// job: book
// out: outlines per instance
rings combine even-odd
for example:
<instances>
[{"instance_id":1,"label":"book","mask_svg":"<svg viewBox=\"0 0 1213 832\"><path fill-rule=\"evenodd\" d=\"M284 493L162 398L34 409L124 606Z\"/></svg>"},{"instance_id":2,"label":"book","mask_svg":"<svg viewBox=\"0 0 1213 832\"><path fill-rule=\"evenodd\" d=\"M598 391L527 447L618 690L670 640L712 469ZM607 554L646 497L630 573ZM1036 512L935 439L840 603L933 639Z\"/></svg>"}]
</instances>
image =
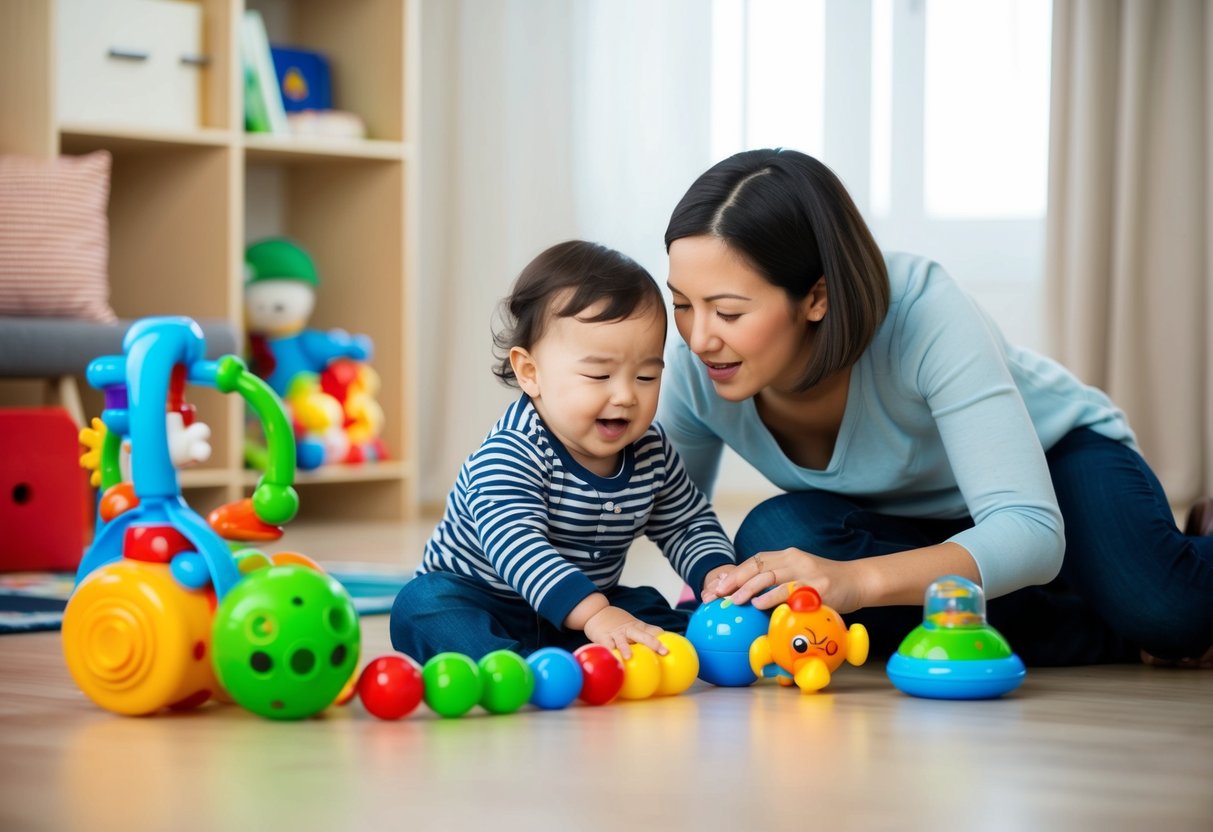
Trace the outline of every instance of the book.
<instances>
[{"instance_id":1,"label":"book","mask_svg":"<svg viewBox=\"0 0 1213 832\"><path fill-rule=\"evenodd\" d=\"M287 117L293 135L319 138L362 139L366 138L367 132L365 124L359 116L349 112L330 109L326 110L306 110L288 113Z\"/></svg>"},{"instance_id":2,"label":"book","mask_svg":"<svg viewBox=\"0 0 1213 832\"><path fill-rule=\"evenodd\" d=\"M271 45L271 52L281 95L287 113L309 110L328 110L332 108L331 85L329 63L326 57L317 51Z\"/></svg>"},{"instance_id":3,"label":"book","mask_svg":"<svg viewBox=\"0 0 1213 832\"><path fill-rule=\"evenodd\" d=\"M245 76L245 115L246 129L252 132L266 132L277 135L290 135L290 130L280 89L263 18L258 10L246 10L242 16L240 33L242 65Z\"/></svg>"}]
</instances>

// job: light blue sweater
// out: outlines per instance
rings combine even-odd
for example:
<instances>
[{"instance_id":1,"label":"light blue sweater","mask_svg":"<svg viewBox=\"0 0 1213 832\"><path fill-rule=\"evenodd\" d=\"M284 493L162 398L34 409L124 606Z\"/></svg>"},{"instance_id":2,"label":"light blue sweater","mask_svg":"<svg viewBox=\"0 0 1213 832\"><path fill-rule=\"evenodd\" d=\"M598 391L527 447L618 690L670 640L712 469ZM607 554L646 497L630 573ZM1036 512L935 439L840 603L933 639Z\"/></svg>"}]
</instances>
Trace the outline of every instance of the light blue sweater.
<instances>
[{"instance_id":1,"label":"light blue sweater","mask_svg":"<svg viewBox=\"0 0 1213 832\"><path fill-rule=\"evenodd\" d=\"M844 416L831 460L824 470L802 468L788 459L758 416L753 399L732 403L717 396L702 364L679 338L669 348L658 417L696 484L711 495L725 443L784 491L823 490L857 499L874 511L893 515L929 518L973 517L975 525L951 538L974 556L988 598L1051 580L1059 571L1064 550L1063 524L1043 452L1081 425L1136 449L1135 439L1123 413L1100 391L1083 384L1058 363L1007 343L995 325L937 263L913 255L887 255L891 294L889 313L852 371Z\"/></svg>"}]
</instances>

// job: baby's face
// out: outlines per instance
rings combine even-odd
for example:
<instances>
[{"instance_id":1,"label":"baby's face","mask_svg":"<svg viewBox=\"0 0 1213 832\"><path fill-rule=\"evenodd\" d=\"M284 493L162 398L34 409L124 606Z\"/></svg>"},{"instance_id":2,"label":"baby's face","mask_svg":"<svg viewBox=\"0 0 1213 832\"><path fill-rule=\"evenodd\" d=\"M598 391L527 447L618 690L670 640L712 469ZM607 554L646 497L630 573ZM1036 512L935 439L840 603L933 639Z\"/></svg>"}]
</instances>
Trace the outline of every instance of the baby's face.
<instances>
[{"instance_id":1,"label":"baby's face","mask_svg":"<svg viewBox=\"0 0 1213 832\"><path fill-rule=\"evenodd\" d=\"M580 317L555 317L530 352L535 364L535 381L527 391L548 427L579 463L600 476L612 476L618 469L620 451L644 434L655 416L663 359L666 320L658 308L647 308L624 320L590 323L581 318L592 317L596 310L593 306Z\"/></svg>"}]
</instances>

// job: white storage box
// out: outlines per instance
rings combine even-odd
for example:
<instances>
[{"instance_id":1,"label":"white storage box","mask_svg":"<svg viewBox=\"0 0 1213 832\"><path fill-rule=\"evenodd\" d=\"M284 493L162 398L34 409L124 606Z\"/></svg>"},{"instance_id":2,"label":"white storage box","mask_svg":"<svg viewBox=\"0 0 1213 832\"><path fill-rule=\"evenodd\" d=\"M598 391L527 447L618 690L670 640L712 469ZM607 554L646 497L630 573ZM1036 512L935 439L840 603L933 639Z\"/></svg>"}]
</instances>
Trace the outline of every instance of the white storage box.
<instances>
[{"instance_id":1,"label":"white storage box","mask_svg":"<svg viewBox=\"0 0 1213 832\"><path fill-rule=\"evenodd\" d=\"M207 59L202 52L202 7L197 3L178 0L57 0L58 59L57 64L57 107L59 122L70 128L81 124L125 128L196 129L199 124L201 76Z\"/></svg>"}]
</instances>

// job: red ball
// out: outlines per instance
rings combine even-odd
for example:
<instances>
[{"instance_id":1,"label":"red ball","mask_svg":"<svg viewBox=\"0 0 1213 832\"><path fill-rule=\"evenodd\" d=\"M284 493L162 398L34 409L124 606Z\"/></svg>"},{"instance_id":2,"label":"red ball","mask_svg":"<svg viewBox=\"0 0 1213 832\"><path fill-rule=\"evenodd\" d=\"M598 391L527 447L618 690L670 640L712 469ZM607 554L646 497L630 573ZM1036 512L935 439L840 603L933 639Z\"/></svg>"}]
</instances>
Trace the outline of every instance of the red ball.
<instances>
[{"instance_id":1,"label":"red ball","mask_svg":"<svg viewBox=\"0 0 1213 832\"><path fill-rule=\"evenodd\" d=\"M424 688L420 666L410 657L400 654L391 654L374 659L364 668L357 685L358 694L366 710L382 720L394 720L402 718L416 708L423 698Z\"/></svg>"},{"instance_id":2,"label":"red ball","mask_svg":"<svg viewBox=\"0 0 1213 832\"><path fill-rule=\"evenodd\" d=\"M624 683L624 666L620 659L610 650L604 646L596 644L586 644L574 651L574 655L582 669L583 683L579 698L590 705L603 705L614 699L620 691Z\"/></svg>"}]
</instances>

